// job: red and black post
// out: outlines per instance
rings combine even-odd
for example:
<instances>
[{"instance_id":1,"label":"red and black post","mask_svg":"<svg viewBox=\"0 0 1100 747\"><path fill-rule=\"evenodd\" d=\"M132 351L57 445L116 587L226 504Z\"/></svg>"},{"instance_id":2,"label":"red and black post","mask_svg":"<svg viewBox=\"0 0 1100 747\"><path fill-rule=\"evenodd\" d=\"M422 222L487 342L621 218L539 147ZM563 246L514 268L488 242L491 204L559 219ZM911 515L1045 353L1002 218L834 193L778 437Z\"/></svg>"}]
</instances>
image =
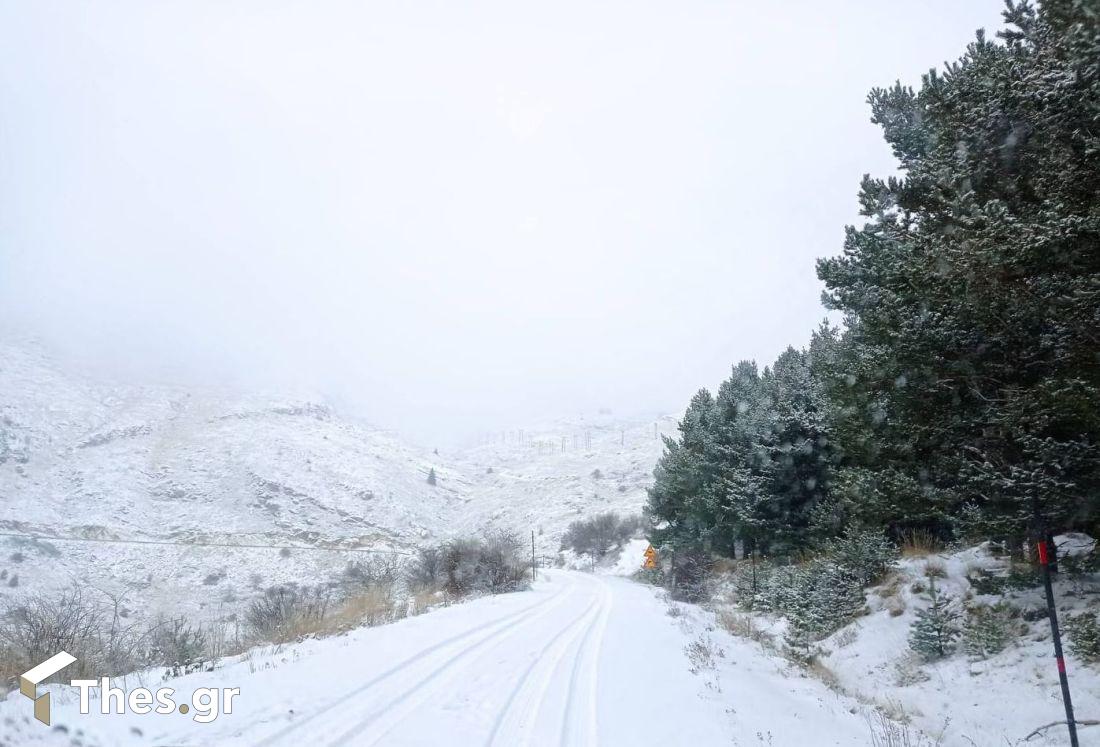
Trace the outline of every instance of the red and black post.
<instances>
[{"instance_id":1,"label":"red and black post","mask_svg":"<svg viewBox=\"0 0 1100 747\"><path fill-rule=\"evenodd\" d=\"M1074 747L1079 745L1066 668L1064 658L1051 578L1050 561L1056 551L1047 532L1040 532L1037 544L1039 558L1044 584L1049 618L1062 695L1070 738L1070 744Z\"/></svg>"}]
</instances>

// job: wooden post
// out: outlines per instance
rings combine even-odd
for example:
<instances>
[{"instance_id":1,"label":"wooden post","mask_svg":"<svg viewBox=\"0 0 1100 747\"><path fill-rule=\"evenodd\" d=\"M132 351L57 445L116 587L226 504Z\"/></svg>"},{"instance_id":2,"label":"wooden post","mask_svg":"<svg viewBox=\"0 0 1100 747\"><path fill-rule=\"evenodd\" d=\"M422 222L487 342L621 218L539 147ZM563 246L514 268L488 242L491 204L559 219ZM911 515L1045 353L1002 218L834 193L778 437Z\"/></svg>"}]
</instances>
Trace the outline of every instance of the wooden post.
<instances>
[{"instance_id":1,"label":"wooden post","mask_svg":"<svg viewBox=\"0 0 1100 747\"><path fill-rule=\"evenodd\" d=\"M532 561L531 560L532 568L532 581L536 580L537 576L536 564L535 543L535 533L533 529L531 533Z\"/></svg>"}]
</instances>

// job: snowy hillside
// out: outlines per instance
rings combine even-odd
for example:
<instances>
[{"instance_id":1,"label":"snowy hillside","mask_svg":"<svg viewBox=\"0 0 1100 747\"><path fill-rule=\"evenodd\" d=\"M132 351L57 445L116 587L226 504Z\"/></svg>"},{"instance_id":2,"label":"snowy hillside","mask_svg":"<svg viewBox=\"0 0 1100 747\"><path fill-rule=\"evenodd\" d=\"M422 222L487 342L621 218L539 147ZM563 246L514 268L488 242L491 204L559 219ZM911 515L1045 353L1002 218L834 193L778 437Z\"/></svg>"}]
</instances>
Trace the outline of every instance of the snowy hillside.
<instances>
[{"instance_id":1,"label":"snowy hillside","mask_svg":"<svg viewBox=\"0 0 1100 747\"><path fill-rule=\"evenodd\" d=\"M893 724L879 718L880 744L902 744L986 747L1001 745L1066 745L1066 728L1058 722L1064 715L1042 587L1036 569L992 552L988 542L980 546L902 557L883 581L868 592L866 613L814 645L815 661L808 671L840 694L893 719ZM736 603L737 593L730 587L715 603L726 627L780 657L788 621L774 615L747 613ZM910 641L919 613L930 608L929 590L934 584L955 637L946 655L928 662L911 649ZM1096 611L1100 574L1068 570L1057 578L1054 585L1060 619L1064 629L1072 617ZM1071 635L1066 637L1066 656L1077 719L1094 721L1100 710L1100 673L1095 665L1075 654ZM1069 554L1089 554L1094 542L1082 534L1055 538L1064 562ZM982 619L974 613L981 610L993 611L989 623L969 636L967 624ZM1081 744L1100 744L1098 729L1082 727Z\"/></svg>"},{"instance_id":2,"label":"snowy hillside","mask_svg":"<svg viewBox=\"0 0 1100 747\"><path fill-rule=\"evenodd\" d=\"M438 453L403 442L397 435L342 416L320 399L165 387L140 387L106 384L62 370L35 344L0 344L0 534L0 559L0 594L59 588L75 580L128 596L149 611L170 613L184 605L216 614L267 585L286 582L315 583L340 570L360 549L406 551L417 545L491 527L537 532L540 554L554 553L563 529L581 514L606 510L638 512L661 444L656 434L673 430L674 420L622 422L608 415L553 422L533 431L514 431L469 449ZM27 535L85 539L81 542L28 539Z\"/></svg>"},{"instance_id":3,"label":"snowy hillside","mask_svg":"<svg viewBox=\"0 0 1100 747\"><path fill-rule=\"evenodd\" d=\"M464 451L457 459L471 476L472 511L463 517L469 530L478 525L506 528L534 529L540 554L556 553L563 529L580 516L609 511L625 514L640 513L663 442L659 435L674 433L677 420L667 417L641 421L625 421L606 414L556 420L527 431L505 434L501 441L495 439Z\"/></svg>"}]
</instances>

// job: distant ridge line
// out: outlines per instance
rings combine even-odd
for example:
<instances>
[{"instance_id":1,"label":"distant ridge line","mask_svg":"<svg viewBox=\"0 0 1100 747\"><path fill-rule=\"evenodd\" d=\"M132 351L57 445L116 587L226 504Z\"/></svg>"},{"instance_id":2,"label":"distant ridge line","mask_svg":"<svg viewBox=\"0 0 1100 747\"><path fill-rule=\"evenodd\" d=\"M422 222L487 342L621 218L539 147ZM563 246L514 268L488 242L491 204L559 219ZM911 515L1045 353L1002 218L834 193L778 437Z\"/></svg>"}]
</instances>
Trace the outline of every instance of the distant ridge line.
<instances>
[{"instance_id":1,"label":"distant ridge line","mask_svg":"<svg viewBox=\"0 0 1100 747\"><path fill-rule=\"evenodd\" d=\"M185 542L166 540L118 539L40 535L9 532L0 532L0 537L8 537L44 541L79 542L91 543L199 547L239 549L280 549L331 552L356 552L412 556L412 552L396 550L382 550L367 548L350 548L250 543L209 543Z\"/></svg>"}]
</instances>

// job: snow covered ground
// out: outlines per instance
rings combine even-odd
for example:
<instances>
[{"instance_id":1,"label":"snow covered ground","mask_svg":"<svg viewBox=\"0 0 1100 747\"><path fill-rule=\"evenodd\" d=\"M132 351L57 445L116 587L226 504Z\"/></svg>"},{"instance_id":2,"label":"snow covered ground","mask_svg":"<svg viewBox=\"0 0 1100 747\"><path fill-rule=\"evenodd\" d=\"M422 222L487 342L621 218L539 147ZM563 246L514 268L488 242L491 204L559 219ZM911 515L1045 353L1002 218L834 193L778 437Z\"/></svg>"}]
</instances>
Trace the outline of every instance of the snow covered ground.
<instances>
[{"instance_id":1,"label":"snow covered ground","mask_svg":"<svg viewBox=\"0 0 1100 747\"><path fill-rule=\"evenodd\" d=\"M1065 726L1058 726L1024 741L1036 727L1065 719L1042 589L1038 584L996 595L980 593L971 581L980 571L1004 576L1007 560L990 553L988 544L956 551L902 558L884 583L868 590L868 614L832 634L817 646L816 676L830 680L835 690L911 726L912 732L925 734L923 744L951 747L995 747L999 745L1061 745L1069 743ZM984 659L966 655L960 640L956 652L940 661L922 662L910 650L908 640L917 610L928 607L928 569L934 570L936 587L962 622L965 606L1008 602L1017 610L1016 631L1005 649ZM1086 663L1067 650L1066 657L1077 719L1100 718L1100 672L1095 664ZM1096 613L1100 579L1095 573L1074 580L1061 575L1054 586L1061 620L1088 610ZM771 615L753 615L755 629L781 642L786 622ZM1061 555L1091 547L1091 540L1080 534L1057 537ZM1081 745L1100 745L1100 726L1080 729ZM744 619L749 616L719 598L714 605Z\"/></svg>"},{"instance_id":2,"label":"snow covered ground","mask_svg":"<svg viewBox=\"0 0 1100 747\"><path fill-rule=\"evenodd\" d=\"M70 688L55 687L55 730L32 721L29 701L15 692L0 702L0 745L233 744L275 743L488 744L871 744L872 708L884 710L946 746L1018 744L1033 728L1061 718L1061 706L1039 589L1010 592L1010 601L1028 614L1022 632L1005 651L977 662L961 654L930 664L913 663L906 647L909 627L926 598L918 589L930 562L942 565L941 591L962 603L992 602L974 589L966 577L979 569L1001 573L1005 564L982 548L902 561L889 583L868 594L869 614L823 641L815 677L751 640L726 633L711 610L663 601L655 590L623 579L638 567L646 541L635 540L594 568L587 558L573 566L595 572L547 571L534 591L484 599L344 636L252 651L221 663L218 669L165 682L185 693L204 686L241 687L235 712L204 725L183 716L79 716ZM229 620L266 587L280 583L321 584L366 550L410 551L418 545L494 527L533 532L540 557L556 556L561 533L575 519L603 511L638 512L673 418L624 418L597 412L494 434L465 449L426 449L342 414L316 397L112 385L63 370L35 345L0 343L0 601L77 585L123 594L128 616L185 616L192 622ZM1100 718L1100 677L1094 667L1068 656L1079 718ZM1098 579L1058 582L1061 612L1074 614L1096 607ZM128 677L130 686L160 686L162 671ZM1025 744L1063 744L1064 732L1053 729ZM760 617L758 628L781 637L783 622ZM1100 744L1100 727L1082 729L1082 744Z\"/></svg>"},{"instance_id":3,"label":"snow covered ground","mask_svg":"<svg viewBox=\"0 0 1100 747\"><path fill-rule=\"evenodd\" d=\"M715 627L711 615L696 607L666 604L655 589L617 577L545 570L533 591L476 600L381 627L360 629L343 636L254 651L222 664L215 671L162 681L158 671L128 678L127 687L170 685L181 695L202 687L240 687L232 712L203 725L187 714L101 715L95 700L89 716L78 713L74 688L52 684L53 728L32 721L30 702L16 691L0 702L0 721L5 727L0 745L72 745L77 734L83 746L157 744L188 745L509 745L868 745L868 727L856 703L832 692L815 680L793 675L789 666Z\"/></svg>"},{"instance_id":4,"label":"snow covered ground","mask_svg":"<svg viewBox=\"0 0 1100 747\"><path fill-rule=\"evenodd\" d=\"M169 617L182 614L195 621L229 618L261 590L279 583L323 583L368 550L403 552L453 536L500 528L535 534L539 555L553 555L568 522L597 511L639 512L661 445L659 434L676 430L673 418L626 419L600 412L492 434L466 449L427 449L349 416L315 396L172 387L120 385L65 368L34 342L0 341L0 599L34 593L54 594L73 583L123 596L131 614ZM34 535L65 539L33 540Z\"/></svg>"}]
</instances>

